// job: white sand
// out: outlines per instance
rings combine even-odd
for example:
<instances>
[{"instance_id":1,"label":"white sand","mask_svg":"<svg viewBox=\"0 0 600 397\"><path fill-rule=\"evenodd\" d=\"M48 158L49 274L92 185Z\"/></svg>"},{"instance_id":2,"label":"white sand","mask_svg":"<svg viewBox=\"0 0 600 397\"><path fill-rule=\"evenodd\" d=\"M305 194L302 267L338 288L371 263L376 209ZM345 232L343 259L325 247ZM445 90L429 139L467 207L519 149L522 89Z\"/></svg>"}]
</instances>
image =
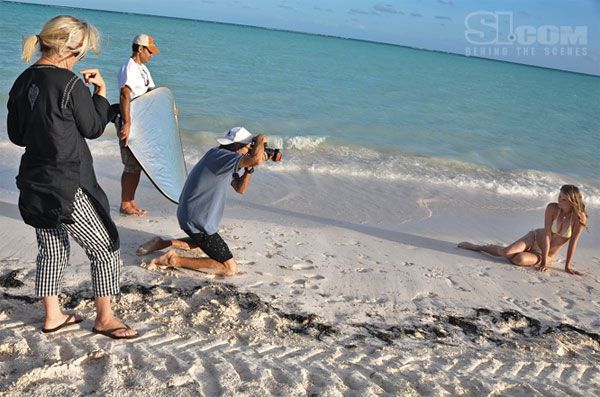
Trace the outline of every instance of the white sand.
<instances>
[{"instance_id":1,"label":"white sand","mask_svg":"<svg viewBox=\"0 0 600 397\"><path fill-rule=\"evenodd\" d=\"M405 183L372 184L360 192L337 176L281 173L271 164L258 171L245 197L232 193L221 231L240 264L238 276L222 279L187 270L147 269L135 254L136 247L154 235L180 236L175 216L176 206L162 197L145 177L138 192L139 202L152 212L146 219L117 216L120 170L117 143L109 136L91 144L100 183L107 192L121 233L123 258L122 293L116 306L119 315L142 332L144 337L129 343L91 334L94 313L88 263L82 250L73 243L71 265L65 272L63 304L87 319L80 325L48 336L40 332L44 308L34 294L36 245L34 230L22 222L16 205L19 194L13 182L21 153L5 139L0 140L0 276L4 276L0 302L0 395L175 395L282 396L459 395L598 395L600 388L600 240L598 233L600 210L590 207L590 233L584 233L575 258L575 267L586 274L581 278L564 273L562 261L546 274L513 266L502 261L453 248L461 240L508 243L542 222L544 198L531 207L529 199L510 198L498 201L484 192L425 191ZM202 150L187 152L189 162L196 161ZM11 278L25 284L11 287Z\"/></svg>"}]
</instances>

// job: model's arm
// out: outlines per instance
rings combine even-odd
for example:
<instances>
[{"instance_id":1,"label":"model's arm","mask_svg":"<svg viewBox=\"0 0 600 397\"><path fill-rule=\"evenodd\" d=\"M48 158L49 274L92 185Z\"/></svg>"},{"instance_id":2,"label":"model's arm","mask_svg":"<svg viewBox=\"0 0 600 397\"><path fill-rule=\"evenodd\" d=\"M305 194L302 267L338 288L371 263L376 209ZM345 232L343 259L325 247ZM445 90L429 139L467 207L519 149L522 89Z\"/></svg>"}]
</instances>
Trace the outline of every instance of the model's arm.
<instances>
[{"instance_id":1,"label":"model's arm","mask_svg":"<svg viewBox=\"0 0 600 397\"><path fill-rule=\"evenodd\" d=\"M576 270L571 267L571 262L577 246L578 240L582 232L585 227L585 224L582 224L578 219L575 224L572 236L569 241L566 258L565 265L565 271L568 273L578 275L582 275L582 273Z\"/></svg>"},{"instance_id":2,"label":"model's arm","mask_svg":"<svg viewBox=\"0 0 600 397\"><path fill-rule=\"evenodd\" d=\"M131 124L130 111L130 104L131 90L129 86L125 85L120 89L120 99L121 121L121 128L119 134L120 139L124 141L126 147L128 142L129 137Z\"/></svg>"},{"instance_id":3,"label":"model's arm","mask_svg":"<svg viewBox=\"0 0 600 397\"><path fill-rule=\"evenodd\" d=\"M552 222L555 216L558 206L554 203L550 203L547 207L545 213L544 230L543 237L542 256L542 260L539 266L539 271L547 271L547 262L549 253L551 238L551 232Z\"/></svg>"}]
</instances>

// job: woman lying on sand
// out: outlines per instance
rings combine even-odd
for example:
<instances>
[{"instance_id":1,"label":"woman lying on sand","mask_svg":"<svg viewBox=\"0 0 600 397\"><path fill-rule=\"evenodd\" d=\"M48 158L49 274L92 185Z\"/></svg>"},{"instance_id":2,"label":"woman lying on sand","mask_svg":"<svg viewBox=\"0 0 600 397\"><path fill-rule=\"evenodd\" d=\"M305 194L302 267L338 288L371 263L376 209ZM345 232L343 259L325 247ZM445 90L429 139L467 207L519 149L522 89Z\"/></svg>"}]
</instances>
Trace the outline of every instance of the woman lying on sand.
<instances>
[{"instance_id":1,"label":"woman lying on sand","mask_svg":"<svg viewBox=\"0 0 600 397\"><path fill-rule=\"evenodd\" d=\"M531 231L510 245L505 247L494 245L477 245L467 242L460 242L457 247L474 251L487 253L494 256L505 257L512 263L519 266L535 266L541 271L547 271L547 267L553 260L562 247L569 242L565 264L565 271L571 274L582 275L582 273L572 268L570 264L576 249L578 240L588 220L581 194L578 188L573 185L563 185L560 190L557 203L550 203L546 206L544 228Z\"/></svg>"}]
</instances>

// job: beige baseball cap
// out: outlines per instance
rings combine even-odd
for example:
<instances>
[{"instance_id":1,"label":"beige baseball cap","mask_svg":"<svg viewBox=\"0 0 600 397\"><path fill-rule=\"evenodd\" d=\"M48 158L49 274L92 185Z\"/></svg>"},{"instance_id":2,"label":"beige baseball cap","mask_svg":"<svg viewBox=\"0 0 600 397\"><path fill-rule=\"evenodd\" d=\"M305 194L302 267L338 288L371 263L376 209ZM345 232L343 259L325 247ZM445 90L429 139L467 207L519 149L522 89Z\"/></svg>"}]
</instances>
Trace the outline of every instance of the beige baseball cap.
<instances>
[{"instance_id":1,"label":"beige baseball cap","mask_svg":"<svg viewBox=\"0 0 600 397\"><path fill-rule=\"evenodd\" d=\"M147 47L150 51L152 54L156 54L160 53L160 51L156 46L153 37L146 34L138 34L133 40L133 44L141 45Z\"/></svg>"}]
</instances>

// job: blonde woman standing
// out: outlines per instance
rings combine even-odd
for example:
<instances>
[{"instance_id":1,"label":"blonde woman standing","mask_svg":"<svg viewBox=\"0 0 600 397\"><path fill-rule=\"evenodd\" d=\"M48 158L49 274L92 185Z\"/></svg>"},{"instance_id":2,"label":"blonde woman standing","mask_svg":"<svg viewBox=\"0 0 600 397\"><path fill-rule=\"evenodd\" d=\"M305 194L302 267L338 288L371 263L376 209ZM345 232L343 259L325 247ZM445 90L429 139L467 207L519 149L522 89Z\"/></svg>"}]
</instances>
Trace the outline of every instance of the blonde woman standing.
<instances>
[{"instance_id":1,"label":"blonde woman standing","mask_svg":"<svg viewBox=\"0 0 600 397\"><path fill-rule=\"evenodd\" d=\"M511 263L520 266L535 266L541 271L546 271L562 247L568 243L565 265L565 271L571 274L582 275L582 273L574 269L571 264L579 238L588 221L587 215L580 190L575 185L562 185L557 202L550 203L546 206L544 228L536 229L531 231L510 245L505 247L494 245L477 245L467 242L458 243L459 248L482 252L495 256L507 258Z\"/></svg>"},{"instance_id":2,"label":"blonde woman standing","mask_svg":"<svg viewBox=\"0 0 600 397\"><path fill-rule=\"evenodd\" d=\"M22 59L28 63L38 49L41 53L40 58L17 78L9 94L7 127L10 140L17 145L26 148L21 160L16 183L20 191L19 209L24 221L35 228L39 251L37 256L35 289L37 295L43 297L45 312L43 332L49 333L84 321L79 316L63 314L58 299L64 269L69 259L70 248L69 236L83 247L91 263L92 284L97 312L93 332L117 339L129 339L137 337L138 333L114 317L110 302L111 296L119 293L120 252L118 231L110 216L108 198L97 182L86 140L101 136L108 121L109 104L106 98L105 82L97 69L81 70L84 82L71 70L90 50L98 54L99 33L92 25L70 16L58 16L47 22L39 34L26 38L23 44ZM85 85L93 84L93 96Z\"/></svg>"}]
</instances>

